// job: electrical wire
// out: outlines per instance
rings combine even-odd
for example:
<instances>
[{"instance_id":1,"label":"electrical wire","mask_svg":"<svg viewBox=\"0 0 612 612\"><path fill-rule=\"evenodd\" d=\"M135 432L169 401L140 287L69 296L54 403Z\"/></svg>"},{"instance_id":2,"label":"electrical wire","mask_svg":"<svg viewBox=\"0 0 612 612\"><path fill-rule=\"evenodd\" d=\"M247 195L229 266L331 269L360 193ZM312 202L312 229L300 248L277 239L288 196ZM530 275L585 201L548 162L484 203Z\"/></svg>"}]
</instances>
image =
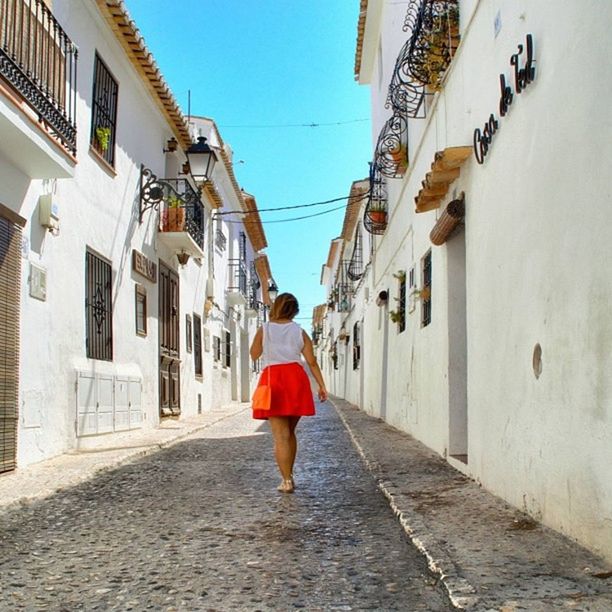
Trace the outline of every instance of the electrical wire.
<instances>
[{"instance_id":1,"label":"electrical wire","mask_svg":"<svg viewBox=\"0 0 612 612\"><path fill-rule=\"evenodd\" d=\"M262 224L281 223L301 220L315 217L319 216L343 209L346 207L344 204L343 205L317 213L312 214L293 218L277 220L266 221L232 220L225 220L224 223L256 224Z\"/></svg>"},{"instance_id":2,"label":"electrical wire","mask_svg":"<svg viewBox=\"0 0 612 612\"><path fill-rule=\"evenodd\" d=\"M259 209L251 211L228 211L216 212L214 216L223 216L233 214L250 214L264 212L270 212L310 207L323 205L349 199L352 197L350 195L327 200L306 204L264 209ZM360 201L367 196L367 194L358 198L354 198L354 201Z\"/></svg>"},{"instance_id":3,"label":"electrical wire","mask_svg":"<svg viewBox=\"0 0 612 612\"><path fill-rule=\"evenodd\" d=\"M370 121L369 117L368 118L356 119L334 122L322 122L320 123L316 122L291 124L271 124L249 125L219 125L218 128L247 128L252 129L285 128L306 127L313 128L345 125L354 123Z\"/></svg>"}]
</instances>

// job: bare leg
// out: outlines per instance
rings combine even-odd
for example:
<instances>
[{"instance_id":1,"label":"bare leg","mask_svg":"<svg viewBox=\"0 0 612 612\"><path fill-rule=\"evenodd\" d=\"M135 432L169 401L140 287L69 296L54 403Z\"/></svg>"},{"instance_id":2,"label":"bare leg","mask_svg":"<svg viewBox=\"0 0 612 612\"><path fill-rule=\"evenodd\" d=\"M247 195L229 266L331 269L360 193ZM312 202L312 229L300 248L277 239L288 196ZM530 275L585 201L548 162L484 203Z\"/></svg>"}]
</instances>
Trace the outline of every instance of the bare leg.
<instances>
[{"instance_id":1,"label":"bare leg","mask_svg":"<svg viewBox=\"0 0 612 612\"><path fill-rule=\"evenodd\" d=\"M299 421L301 417L289 417L290 438L289 441L291 452L291 478L293 482L293 468L295 461L297 453L298 444L297 443L297 437L295 433L296 428Z\"/></svg>"},{"instance_id":2,"label":"bare leg","mask_svg":"<svg viewBox=\"0 0 612 612\"><path fill-rule=\"evenodd\" d=\"M282 476L283 482L278 489L287 492L292 492L293 488L292 483L292 471L296 450L295 435L292 430L289 417L270 417L269 421L274 439L276 461Z\"/></svg>"}]
</instances>

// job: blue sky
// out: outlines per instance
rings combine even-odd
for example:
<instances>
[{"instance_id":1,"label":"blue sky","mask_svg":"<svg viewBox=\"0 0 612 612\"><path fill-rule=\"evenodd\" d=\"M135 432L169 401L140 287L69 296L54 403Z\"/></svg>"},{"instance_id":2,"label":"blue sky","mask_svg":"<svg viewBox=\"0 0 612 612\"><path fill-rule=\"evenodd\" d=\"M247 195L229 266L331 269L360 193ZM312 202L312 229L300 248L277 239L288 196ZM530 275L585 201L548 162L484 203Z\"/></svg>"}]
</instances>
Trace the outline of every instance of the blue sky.
<instances>
[{"instance_id":1,"label":"blue sky","mask_svg":"<svg viewBox=\"0 0 612 612\"><path fill-rule=\"evenodd\" d=\"M191 90L191 114L213 117L224 139L234 150L235 172L240 185L256 197L259 209L314 202L348 195L352 181L367 177L371 150L369 89L354 82L353 71L359 0L146 0L126 0L126 5L183 111L187 114L187 91ZM312 307L325 299L323 288L319 285L321 266L326 258L330 241L341 232L343 209L312 219L286 223L264 224L269 246L267 250L272 270L280 290L296 293L301 305L300 317L310 317ZM323 211L345 202L307 209L261 214L264 222ZM342 125L314 127L259 127L273 125L349 122Z\"/></svg>"}]
</instances>

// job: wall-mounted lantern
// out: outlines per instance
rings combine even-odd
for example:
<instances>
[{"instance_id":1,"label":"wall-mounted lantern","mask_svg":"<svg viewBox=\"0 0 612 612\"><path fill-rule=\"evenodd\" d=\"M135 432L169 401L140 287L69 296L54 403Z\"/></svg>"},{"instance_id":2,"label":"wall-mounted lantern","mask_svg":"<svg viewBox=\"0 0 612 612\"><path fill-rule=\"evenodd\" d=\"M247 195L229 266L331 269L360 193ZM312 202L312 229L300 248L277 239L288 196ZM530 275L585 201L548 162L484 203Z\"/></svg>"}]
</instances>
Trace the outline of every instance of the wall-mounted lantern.
<instances>
[{"instance_id":1,"label":"wall-mounted lantern","mask_svg":"<svg viewBox=\"0 0 612 612\"><path fill-rule=\"evenodd\" d=\"M192 144L186 151L190 173L194 180L199 183L211 180L214 167L218 160L217 153L207 143L205 137L199 136L197 143Z\"/></svg>"},{"instance_id":2,"label":"wall-mounted lantern","mask_svg":"<svg viewBox=\"0 0 612 612\"><path fill-rule=\"evenodd\" d=\"M274 280L272 279L271 278L268 284L268 294L271 301L274 302L278 295L278 288Z\"/></svg>"}]
</instances>

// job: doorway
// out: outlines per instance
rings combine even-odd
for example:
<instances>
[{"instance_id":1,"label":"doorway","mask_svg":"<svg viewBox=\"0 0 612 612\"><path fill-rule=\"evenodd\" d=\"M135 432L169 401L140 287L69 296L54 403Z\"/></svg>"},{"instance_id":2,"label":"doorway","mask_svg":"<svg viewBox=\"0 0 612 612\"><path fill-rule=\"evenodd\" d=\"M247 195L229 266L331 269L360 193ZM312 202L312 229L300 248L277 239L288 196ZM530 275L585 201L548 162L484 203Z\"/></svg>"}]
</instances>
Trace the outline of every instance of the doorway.
<instances>
[{"instance_id":1,"label":"doorway","mask_svg":"<svg viewBox=\"0 0 612 612\"><path fill-rule=\"evenodd\" d=\"M449 455L466 464L468 463L468 414L467 391L467 336L466 313L466 258L465 227L461 227L447 241L448 299L449 369L448 375L449 385Z\"/></svg>"},{"instance_id":2,"label":"doorway","mask_svg":"<svg viewBox=\"0 0 612 612\"><path fill-rule=\"evenodd\" d=\"M159 389L160 417L179 416L181 411L180 394L180 370L179 279L178 274L160 261L159 266Z\"/></svg>"}]
</instances>

